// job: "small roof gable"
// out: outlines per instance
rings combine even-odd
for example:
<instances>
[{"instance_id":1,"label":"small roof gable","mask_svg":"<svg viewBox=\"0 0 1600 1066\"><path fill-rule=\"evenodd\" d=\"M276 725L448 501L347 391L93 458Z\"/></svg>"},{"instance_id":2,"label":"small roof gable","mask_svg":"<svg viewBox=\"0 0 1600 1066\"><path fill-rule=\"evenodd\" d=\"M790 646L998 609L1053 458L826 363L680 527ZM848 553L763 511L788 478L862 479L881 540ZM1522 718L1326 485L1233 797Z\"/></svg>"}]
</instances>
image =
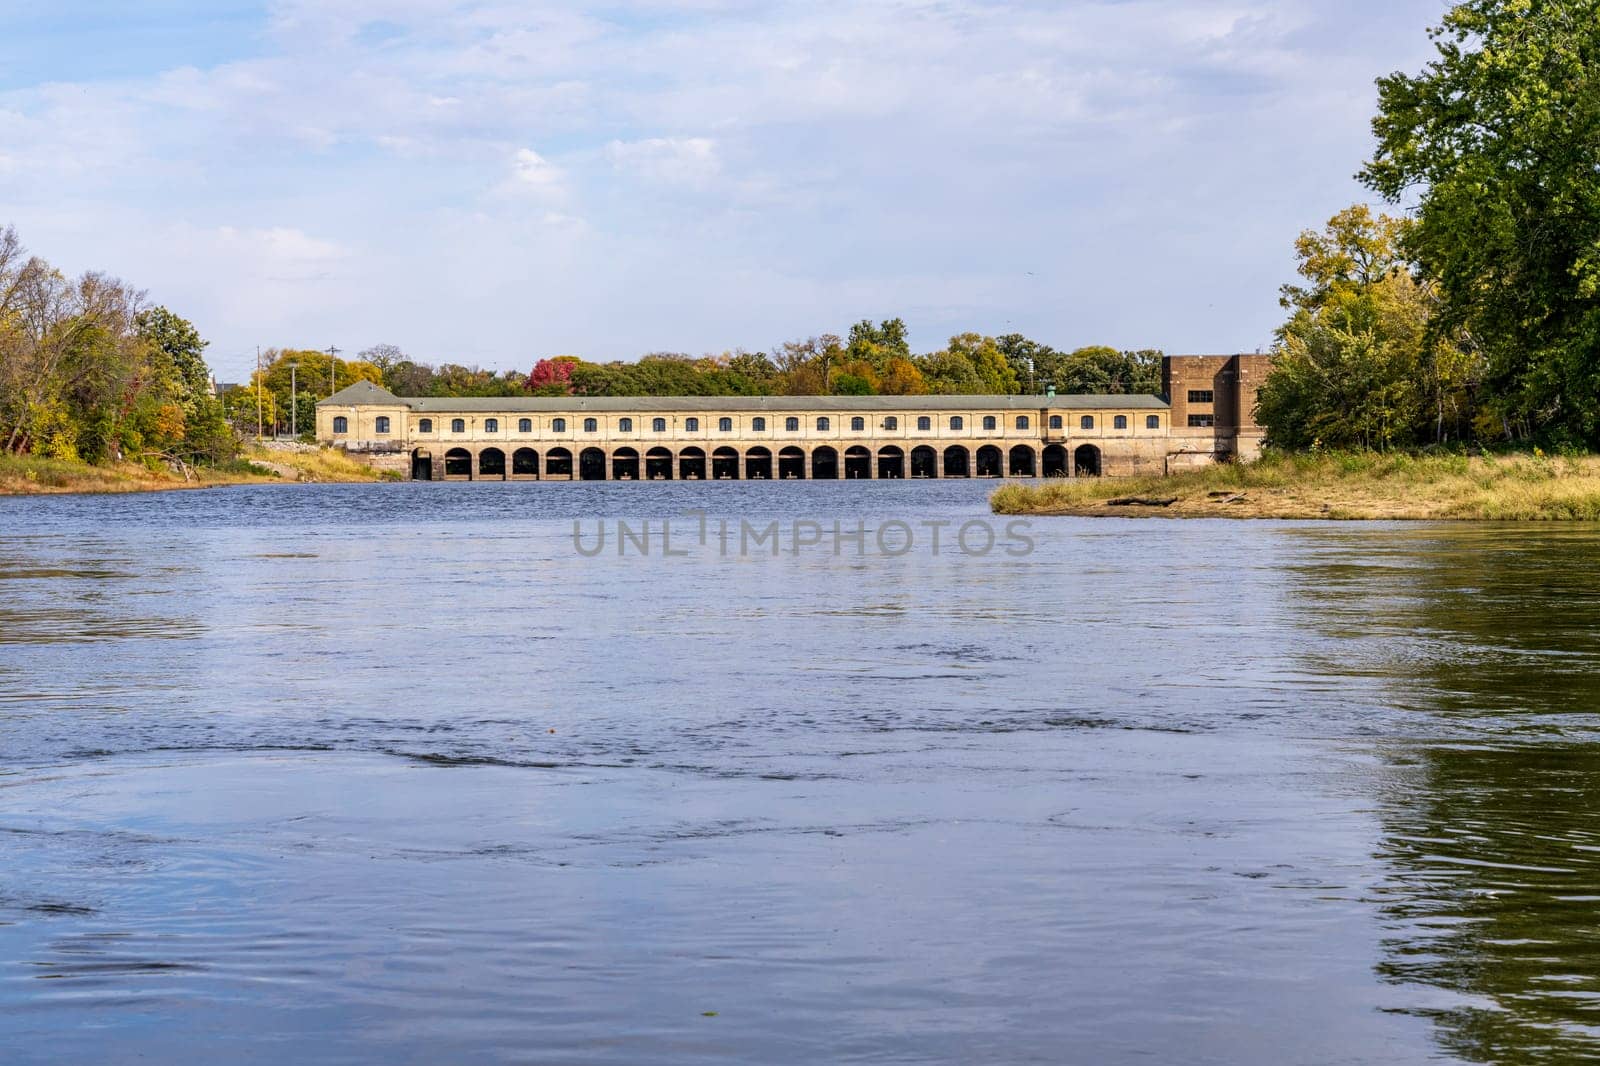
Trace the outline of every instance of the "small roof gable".
<instances>
[{"instance_id":1,"label":"small roof gable","mask_svg":"<svg viewBox=\"0 0 1600 1066\"><path fill-rule=\"evenodd\" d=\"M364 379L350 385L317 404L318 407L325 405L387 405L405 406L405 402L384 388Z\"/></svg>"}]
</instances>

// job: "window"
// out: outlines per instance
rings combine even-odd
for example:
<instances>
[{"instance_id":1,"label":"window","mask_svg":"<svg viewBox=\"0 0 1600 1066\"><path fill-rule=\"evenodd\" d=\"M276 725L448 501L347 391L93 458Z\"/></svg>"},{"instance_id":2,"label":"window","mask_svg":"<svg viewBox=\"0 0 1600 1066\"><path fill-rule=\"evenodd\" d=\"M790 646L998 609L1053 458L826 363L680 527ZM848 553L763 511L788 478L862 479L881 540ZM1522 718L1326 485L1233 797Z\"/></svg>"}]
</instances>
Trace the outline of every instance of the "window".
<instances>
[{"instance_id":1,"label":"window","mask_svg":"<svg viewBox=\"0 0 1600 1066\"><path fill-rule=\"evenodd\" d=\"M931 430L931 418L927 416L920 416L917 420L917 430L926 432Z\"/></svg>"},{"instance_id":2,"label":"window","mask_svg":"<svg viewBox=\"0 0 1600 1066\"><path fill-rule=\"evenodd\" d=\"M733 428L733 420L729 417L723 417L719 419L718 427L720 432L731 432Z\"/></svg>"},{"instance_id":3,"label":"window","mask_svg":"<svg viewBox=\"0 0 1600 1066\"><path fill-rule=\"evenodd\" d=\"M652 431L656 433L664 433L667 429L667 423L665 418L657 417L652 420Z\"/></svg>"},{"instance_id":4,"label":"window","mask_svg":"<svg viewBox=\"0 0 1600 1066\"><path fill-rule=\"evenodd\" d=\"M891 416L885 418L883 425L884 430L895 431L898 429L898 422L897 417Z\"/></svg>"},{"instance_id":5,"label":"window","mask_svg":"<svg viewBox=\"0 0 1600 1066\"><path fill-rule=\"evenodd\" d=\"M865 431L865 418L860 416L856 416L851 418L851 430L857 432Z\"/></svg>"},{"instance_id":6,"label":"window","mask_svg":"<svg viewBox=\"0 0 1600 1066\"><path fill-rule=\"evenodd\" d=\"M1080 422L1080 428L1087 430L1095 429L1095 420L1093 416L1087 415L1081 417Z\"/></svg>"},{"instance_id":7,"label":"window","mask_svg":"<svg viewBox=\"0 0 1600 1066\"><path fill-rule=\"evenodd\" d=\"M484 428L486 433L494 433L498 432L498 420L494 418L489 418L485 420Z\"/></svg>"},{"instance_id":8,"label":"window","mask_svg":"<svg viewBox=\"0 0 1600 1066\"><path fill-rule=\"evenodd\" d=\"M1118 415L1114 417L1114 428L1118 430L1126 430L1128 427L1128 420L1126 416L1122 415Z\"/></svg>"},{"instance_id":9,"label":"window","mask_svg":"<svg viewBox=\"0 0 1600 1066\"><path fill-rule=\"evenodd\" d=\"M454 433L464 433L466 429L465 419L456 418L451 421L451 431Z\"/></svg>"},{"instance_id":10,"label":"window","mask_svg":"<svg viewBox=\"0 0 1600 1066\"><path fill-rule=\"evenodd\" d=\"M525 418L519 420L518 429L518 433L527 434L533 432L533 423L531 419Z\"/></svg>"},{"instance_id":11,"label":"window","mask_svg":"<svg viewBox=\"0 0 1600 1066\"><path fill-rule=\"evenodd\" d=\"M1030 427L1030 421L1029 416L1023 415L1016 417L1015 424L1016 429L1021 430L1028 430Z\"/></svg>"},{"instance_id":12,"label":"window","mask_svg":"<svg viewBox=\"0 0 1600 1066\"><path fill-rule=\"evenodd\" d=\"M752 432L766 432L766 418L757 416L753 419L752 426Z\"/></svg>"},{"instance_id":13,"label":"window","mask_svg":"<svg viewBox=\"0 0 1600 1066\"><path fill-rule=\"evenodd\" d=\"M1189 390L1188 395L1187 402L1191 404L1210 404L1214 402L1214 390Z\"/></svg>"},{"instance_id":14,"label":"window","mask_svg":"<svg viewBox=\"0 0 1600 1066\"><path fill-rule=\"evenodd\" d=\"M819 431L828 431L831 427L830 419L826 417L820 417L816 419L816 429Z\"/></svg>"},{"instance_id":15,"label":"window","mask_svg":"<svg viewBox=\"0 0 1600 1066\"><path fill-rule=\"evenodd\" d=\"M997 419L993 416L985 416L982 421L982 426L985 431L994 431L997 427Z\"/></svg>"},{"instance_id":16,"label":"window","mask_svg":"<svg viewBox=\"0 0 1600 1066\"><path fill-rule=\"evenodd\" d=\"M568 430L565 418L556 418L552 420L551 427L553 433L564 433Z\"/></svg>"},{"instance_id":17,"label":"window","mask_svg":"<svg viewBox=\"0 0 1600 1066\"><path fill-rule=\"evenodd\" d=\"M336 416L333 420L333 432L337 434L343 434L348 432L348 419L344 416Z\"/></svg>"},{"instance_id":18,"label":"window","mask_svg":"<svg viewBox=\"0 0 1600 1066\"><path fill-rule=\"evenodd\" d=\"M598 431L597 419L592 418L585 418L583 422L583 430L587 433L593 433Z\"/></svg>"},{"instance_id":19,"label":"window","mask_svg":"<svg viewBox=\"0 0 1600 1066\"><path fill-rule=\"evenodd\" d=\"M800 428L800 421L798 417L787 417L785 423L785 429L789 432L798 432Z\"/></svg>"},{"instance_id":20,"label":"window","mask_svg":"<svg viewBox=\"0 0 1600 1066\"><path fill-rule=\"evenodd\" d=\"M1062 416L1058 415L1051 415L1049 418L1049 428L1052 430L1060 430L1064 428Z\"/></svg>"},{"instance_id":21,"label":"window","mask_svg":"<svg viewBox=\"0 0 1600 1066\"><path fill-rule=\"evenodd\" d=\"M378 416L375 421L375 433L386 435L390 433L390 418L386 416Z\"/></svg>"},{"instance_id":22,"label":"window","mask_svg":"<svg viewBox=\"0 0 1600 1066\"><path fill-rule=\"evenodd\" d=\"M686 431L691 432L699 432L699 418L691 417L686 419L685 424Z\"/></svg>"},{"instance_id":23,"label":"window","mask_svg":"<svg viewBox=\"0 0 1600 1066\"><path fill-rule=\"evenodd\" d=\"M419 433L429 433L433 432L433 424L431 419L424 418L419 421L418 428Z\"/></svg>"},{"instance_id":24,"label":"window","mask_svg":"<svg viewBox=\"0 0 1600 1066\"><path fill-rule=\"evenodd\" d=\"M962 416L952 416L949 421L949 429L959 431L964 429L964 420Z\"/></svg>"},{"instance_id":25,"label":"window","mask_svg":"<svg viewBox=\"0 0 1600 1066\"><path fill-rule=\"evenodd\" d=\"M1160 417L1157 415L1150 415L1146 417L1146 428L1154 430L1160 428Z\"/></svg>"},{"instance_id":26,"label":"window","mask_svg":"<svg viewBox=\"0 0 1600 1066\"><path fill-rule=\"evenodd\" d=\"M619 432L628 433L633 431L633 419L626 417L619 419Z\"/></svg>"},{"instance_id":27,"label":"window","mask_svg":"<svg viewBox=\"0 0 1600 1066\"><path fill-rule=\"evenodd\" d=\"M1209 428L1214 427L1214 415L1208 414L1190 414L1188 417L1188 426L1191 428Z\"/></svg>"}]
</instances>

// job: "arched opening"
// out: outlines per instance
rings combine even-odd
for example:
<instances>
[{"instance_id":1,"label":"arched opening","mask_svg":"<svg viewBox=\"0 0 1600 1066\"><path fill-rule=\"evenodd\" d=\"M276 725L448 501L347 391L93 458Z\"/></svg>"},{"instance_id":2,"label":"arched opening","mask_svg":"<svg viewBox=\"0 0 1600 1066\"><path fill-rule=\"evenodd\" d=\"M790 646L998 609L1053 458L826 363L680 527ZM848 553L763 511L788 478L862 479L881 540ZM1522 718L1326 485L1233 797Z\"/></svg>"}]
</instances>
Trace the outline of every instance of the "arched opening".
<instances>
[{"instance_id":1,"label":"arched opening","mask_svg":"<svg viewBox=\"0 0 1600 1066\"><path fill-rule=\"evenodd\" d=\"M1025 445L1016 445L1009 452L1009 476L1031 478L1037 476L1036 455L1032 447Z\"/></svg>"},{"instance_id":2,"label":"arched opening","mask_svg":"<svg viewBox=\"0 0 1600 1066\"><path fill-rule=\"evenodd\" d=\"M487 448L479 453L478 473L481 478L499 479L504 480L506 476L506 460L505 453L497 448Z\"/></svg>"},{"instance_id":3,"label":"arched opening","mask_svg":"<svg viewBox=\"0 0 1600 1066\"><path fill-rule=\"evenodd\" d=\"M411 476L413 480L431 481L433 477L433 464L431 454L427 449L417 449L412 452Z\"/></svg>"},{"instance_id":4,"label":"arched opening","mask_svg":"<svg viewBox=\"0 0 1600 1066\"><path fill-rule=\"evenodd\" d=\"M640 476L640 458L638 452L631 448L620 448L613 453L612 464L612 478L619 480L638 480Z\"/></svg>"},{"instance_id":5,"label":"arched opening","mask_svg":"<svg viewBox=\"0 0 1600 1066\"><path fill-rule=\"evenodd\" d=\"M706 457L704 450L697 447L690 447L682 450L679 454L679 475L682 480L703 480L707 478Z\"/></svg>"},{"instance_id":6,"label":"arched opening","mask_svg":"<svg viewBox=\"0 0 1600 1066\"><path fill-rule=\"evenodd\" d=\"M473 463L471 453L463 448L453 448L447 451L445 458L445 479L471 480L473 475L472 467Z\"/></svg>"},{"instance_id":7,"label":"arched opening","mask_svg":"<svg viewBox=\"0 0 1600 1066\"><path fill-rule=\"evenodd\" d=\"M878 459L878 476L882 479L905 479L905 455L903 450L896 446L887 446L879 450Z\"/></svg>"},{"instance_id":8,"label":"arched opening","mask_svg":"<svg viewBox=\"0 0 1600 1066\"><path fill-rule=\"evenodd\" d=\"M671 480L673 476L673 455L668 449L661 447L649 449L645 461L645 477L649 480Z\"/></svg>"},{"instance_id":9,"label":"arched opening","mask_svg":"<svg viewBox=\"0 0 1600 1066\"><path fill-rule=\"evenodd\" d=\"M838 452L833 447L824 446L812 450L812 478L818 480L835 480L840 476Z\"/></svg>"},{"instance_id":10,"label":"arched opening","mask_svg":"<svg viewBox=\"0 0 1600 1066\"><path fill-rule=\"evenodd\" d=\"M748 451L745 458L746 478L754 480L770 480L773 475L773 464L771 451L764 447L755 447Z\"/></svg>"},{"instance_id":11,"label":"arched opening","mask_svg":"<svg viewBox=\"0 0 1600 1066\"><path fill-rule=\"evenodd\" d=\"M937 478L938 453L930 446L920 446L912 450L911 457L911 478Z\"/></svg>"},{"instance_id":12,"label":"arched opening","mask_svg":"<svg viewBox=\"0 0 1600 1066\"><path fill-rule=\"evenodd\" d=\"M1069 476L1068 456L1066 448L1059 444L1046 446L1043 452L1042 465L1042 476L1046 478L1057 478Z\"/></svg>"},{"instance_id":13,"label":"arched opening","mask_svg":"<svg viewBox=\"0 0 1600 1066\"><path fill-rule=\"evenodd\" d=\"M952 446L945 449L943 455L944 477L949 478L966 478L971 476L970 461L970 454L967 448L960 446Z\"/></svg>"},{"instance_id":14,"label":"arched opening","mask_svg":"<svg viewBox=\"0 0 1600 1066\"><path fill-rule=\"evenodd\" d=\"M779 455L778 470L778 477L785 480L805 478L805 455L803 450L798 447L792 447L783 448Z\"/></svg>"},{"instance_id":15,"label":"arched opening","mask_svg":"<svg viewBox=\"0 0 1600 1066\"><path fill-rule=\"evenodd\" d=\"M978 449L976 455L976 476L982 478L997 478L1003 476L1003 454L999 448L991 445L987 445Z\"/></svg>"},{"instance_id":16,"label":"arched opening","mask_svg":"<svg viewBox=\"0 0 1600 1066\"><path fill-rule=\"evenodd\" d=\"M536 479L539 474L539 457L536 450L528 448L519 448L512 454L512 478Z\"/></svg>"},{"instance_id":17,"label":"arched opening","mask_svg":"<svg viewBox=\"0 0 1600 1066\"><path fill-rule=\"evenodd\" d=\"M866 479L871 477L872 453L864 446L853 446L846 450L844 464L844 479Z\"/></svg>"},{"instance_id":18,"label":"arched opening","mask_svg":"<svg viewBox=\"0 0 1600 1066\"><path fill-rule=\"evenodd\" d=\"M549 449L545 457L545 477L550 478L571 478L573 474L573 462L570 450L560 447Z\"/></svg>"},{"instance_id":19,"label":"arched opening","mask_svg":"<svg viewBox=\"0 0 1600 1066\"><path fill-rule=\"evenodd\" d=\"M600 448L586 448L580 454L578 460L578 475L580 480L587 481L602 481L607 479L607 459L605 454Z\"/></svg>"},{"instance_id":20,"label":"arched opening","mask_svg":"<svg viewBox=\"0 0 1600 1066\"><path fill-rule=\"evenodd\" d=\"M738 452L730 447L722 447L715 450L712 457L712 477L716 480L735 480L739 478L740 457Z\"/></svg>"},{"instance_id":21,"label":"arched opening","mask_svg":"<svg viewBox=\"0 0 1600 1066\"><path fill-rule=\"evenodd\" d=\"M1083 477L1099 477L1102 473L1101 451L1095 446L1086 444L1077 448L1074 454L1074 463L1076 476Z\"/></svg>"}]
</instances>

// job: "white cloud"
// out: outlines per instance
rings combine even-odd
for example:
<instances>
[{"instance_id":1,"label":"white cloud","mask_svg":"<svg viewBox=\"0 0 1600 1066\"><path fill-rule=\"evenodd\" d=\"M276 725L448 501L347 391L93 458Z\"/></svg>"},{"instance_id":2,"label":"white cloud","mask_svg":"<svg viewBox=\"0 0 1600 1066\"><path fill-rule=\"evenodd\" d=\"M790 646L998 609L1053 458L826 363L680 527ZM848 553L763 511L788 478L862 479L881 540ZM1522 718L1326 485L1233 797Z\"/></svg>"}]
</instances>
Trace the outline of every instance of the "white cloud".
<instances>
[{"instance_id":1,"label":"white cloud","mask_svg":"<svg viewBox=\"0 0 1600 1066\"><path fill-rule=\"evenodd\" d=\"M720 172L721 166L715 142L707 137L688 138L653 138L632 142L613 140L606 146L605 155L617 170L633 173L653 181L703 186Z\"/></svg>"},{"instance_id":2,"label":"white cloud","mask_svg":"<svg viewBox=\"0 0 1600 1066\"><path fill-rule=\"evenodd\" d=\"M563 177L562 171L531 148L517 149L512 158L512 180L518 185L542 192L552 192L559 191Z\"/></svg>"}]
</instances>

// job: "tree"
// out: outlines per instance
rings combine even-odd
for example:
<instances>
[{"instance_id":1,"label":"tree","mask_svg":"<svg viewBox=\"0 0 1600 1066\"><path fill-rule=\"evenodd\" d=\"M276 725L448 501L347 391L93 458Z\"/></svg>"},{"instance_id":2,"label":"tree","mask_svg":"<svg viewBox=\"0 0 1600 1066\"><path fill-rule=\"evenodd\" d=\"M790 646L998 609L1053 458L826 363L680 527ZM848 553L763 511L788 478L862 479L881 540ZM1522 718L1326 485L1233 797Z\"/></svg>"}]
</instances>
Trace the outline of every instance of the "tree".
<instances>
[{"instance_id":1,"label":"tree","mask_svg":"<svg viewBox=\"0 0 1600 1066\"><path fill-rule=\"evenodd\" d=\"M1373 124L1379 147L1361 177L1390 202L1416 197L1416 224L1405 231L1404 246L1425 277L1435 280L1442 301L1436 331L1462 330L1488 358L1482 400L1509 436L1573 440L1600 446L1600 15L1594 0L1470 0L1453 7L1433 32L1437 56L1419 75L1396 73L1379 81L1380 110Z\"/></svg>"},{"instance_id":2,"label":"tree","mask_svg":"<svg viewBox=\"0 0 1600 1066\"><path fill-rule=\"evenodd\" d=\"M570 390L570 381L573 369L579 361L575 356L561 356L554 359L542 359L537 362L528 376L526 384L528 391L536 395L545 396L559 396L568 394Z\"/></svg>"},{"instance_id":3,"label":"tree","mask_svg":"<svg viewBox=\"0 0 1600 1066\"><path fill-rule=\"evenodd\" d=\"M1279 332L1274 366L1259 390L1257 416L1273 445L1293 450L1316 446L1371 449L1412 446L1470 432L1471 358L1435 326L1438 299L1430 283L1414 276L1401 251L1408 224L1358 205L1334 215L1324 230L1303 233L1296 244L1303 284L1284 285L1281 303L1293 313Z\"/></svg>"}]
</instances>

